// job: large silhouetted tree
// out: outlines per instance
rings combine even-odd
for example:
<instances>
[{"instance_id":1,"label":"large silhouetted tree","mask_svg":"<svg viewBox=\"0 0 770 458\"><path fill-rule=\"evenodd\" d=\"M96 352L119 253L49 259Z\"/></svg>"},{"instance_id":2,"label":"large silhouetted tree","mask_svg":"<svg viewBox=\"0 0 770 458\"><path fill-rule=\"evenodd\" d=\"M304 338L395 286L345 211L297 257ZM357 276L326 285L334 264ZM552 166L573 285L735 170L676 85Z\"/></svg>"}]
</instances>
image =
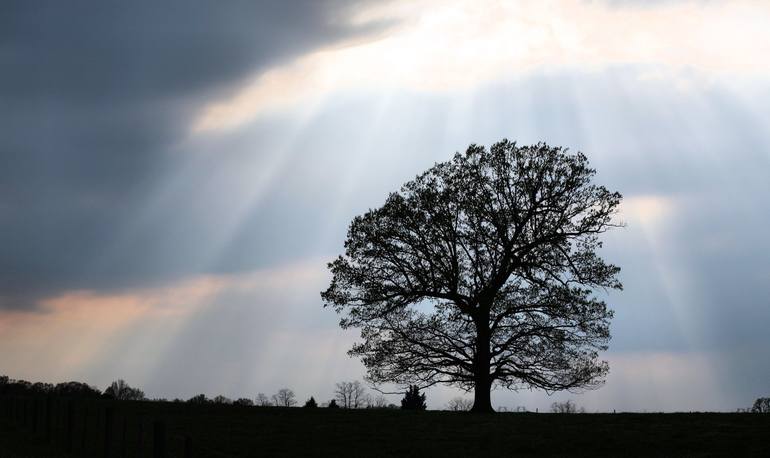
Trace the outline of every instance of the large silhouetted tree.
<instances>
[{"instance_id":1,"label":"large silhouetted tree","mask_svg":"<svg viewBox=\"0 0 770 458\"><path fill-rule=\"evenodd\" d=\"M368 370L367 378L374 383L419 384L422 388L441 382L474 391L474 411L492 411L489 392L494 385L512 389L531 387L549 391L592 388L601 384L609 366L598 358L598 351L606 349L612 313L596 291L622 287L616 276L620 269L603 261L596 252L601 246L598 236L616 225L613 219L622 196L592 182L595 174L585 155L542 144L521 147L505 139L488 149L474 144L448 162L438 163L388 197L383 206L352 219L345 244L345 254L328 265L334 278L321 298L343 316L340 323L343 328L360 327L363 341L352 348L349 354L361 357Z\"/></svg>"}]
</instances>

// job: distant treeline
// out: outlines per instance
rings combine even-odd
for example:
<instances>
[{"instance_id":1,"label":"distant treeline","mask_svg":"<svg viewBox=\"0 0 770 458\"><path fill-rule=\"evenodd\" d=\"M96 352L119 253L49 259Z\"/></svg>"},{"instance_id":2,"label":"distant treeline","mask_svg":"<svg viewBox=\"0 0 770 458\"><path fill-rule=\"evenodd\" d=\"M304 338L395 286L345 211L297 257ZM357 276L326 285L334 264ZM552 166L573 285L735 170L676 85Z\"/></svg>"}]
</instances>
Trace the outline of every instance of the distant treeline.
<instances>
[{"instance_id":1,"label":"distant treeline","mask_svg":"<svg viewBox=\"0 0 770 458\"><path fill-rule=\"evenodd\" d=\"M73 398L96 399L109 399L125 401L168 401L164 398L148 399L142 390L131 386L122 379L114 381L103 392L97 387L80 382L72 381L55 384L12 379L2 374L0 378L0 395L13 396L27 396L50 395ZM374 397L367 393L365 387L358 381L336 383L335 398L319 405L312 395L303 405L304 409L317 407L354 409L359 408L383 408L396 409L400 407L395 404L389 403L385 397L380 395ZM295 393L290 388L283 388L269 397L263 393L259 393L254 400L243 397L234 400L222 395L210 399L204 394L196 395L186 400L176 398L171 402L198 404L214 404L267 407L271 406L286 407L294 407L298 405ZM415 410L426 410L426 395L419 392L418 386L410 386L401 402L400 409ZM456 398L450 405L448 410L469 410L472 404L468 402L462 403L463 408L456 408Z\"/></svg>"},{"instance_id":2,"label":"distant treeline","mask_svg":"<svg viewBox=\"0 0 770 458\"><path fill-rule=\"evenodd\" d=\"M97 387L82 382L72 381L55 384L12 379L4 375L0 375L0 395L24 396L29 395L52 395L75 398L80 398L149 401L168 401L164 398L148 399L142 390L130 386L122 379L114 381L103 392ZM418 386L410 386L405 393L400 406L389 402L383 395L371 396L359 381L343 381L335 385L334 398L327 402L319 404L312 395L301 407L308 408L315 408L319 407L352 409L365 408L378 408L416 410L426 410L426 393L420 393ZM232 399L222 395L209 398L204 394L198 394L186 400L176 398L171 402L198 404L214 404L269 407L297 407L298 403L295 393L290 388L283 388L271 396L260 393L253 399L243 397ZM585 409L577 406L571 401L551 403L551 413L585 413ZM759 397L750 408L738 408L737 412L770 413L770 397ZM472 399L457 397L447 403L444 410L457 411L470 411L473 405ZM525 407L516 407L515 412L527 412ZM508 411L504 407L498 411Z\"/></svg>"}]
</instances>

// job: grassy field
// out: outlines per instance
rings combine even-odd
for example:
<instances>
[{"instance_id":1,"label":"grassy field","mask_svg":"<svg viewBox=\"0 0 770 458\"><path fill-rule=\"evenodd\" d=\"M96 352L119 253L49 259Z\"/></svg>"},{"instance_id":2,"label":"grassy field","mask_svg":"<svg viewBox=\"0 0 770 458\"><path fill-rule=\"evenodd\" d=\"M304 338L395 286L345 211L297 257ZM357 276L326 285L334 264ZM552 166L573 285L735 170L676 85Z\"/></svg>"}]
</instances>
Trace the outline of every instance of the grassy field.
<instances>
[{"instance_id":1,"label":"grassy field","mask_svg":"<svg viewBox=\"0 0 770 458\"><path fill-rule=\"evenodd\" d=\"M110 456L153 456L153 425L160 421L165 427L166 457L184 457L185 438L189 437L191 457L333 456L410 457L444 456L770 456L770 415L702 413L665 414L538 414L504 413L490 415L444 412L412 412L396 410L347 410L246 407L139 402L81 401L72 405L72 429L68 430L61 414L54 416L50 438L46 440L43 427L32 428L4 418L0 424L0 456L104 456L106 434L110 436ZM109 433L105 433L105 418L111 418ZM63 454L68 442L73 452ZM112 413L105 416L105 408L111 408Z\"/></svg>"}]
</instances>

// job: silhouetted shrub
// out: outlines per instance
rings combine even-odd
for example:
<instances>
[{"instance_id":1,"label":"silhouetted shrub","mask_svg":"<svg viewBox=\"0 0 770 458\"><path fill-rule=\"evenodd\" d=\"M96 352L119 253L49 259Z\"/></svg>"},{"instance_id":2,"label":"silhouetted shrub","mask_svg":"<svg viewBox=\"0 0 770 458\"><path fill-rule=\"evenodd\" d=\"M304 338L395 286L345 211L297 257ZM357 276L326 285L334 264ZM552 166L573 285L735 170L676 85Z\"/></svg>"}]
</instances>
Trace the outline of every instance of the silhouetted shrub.
<instances>
[{"instance_id":1,"label":"silhouetted shrub","mask_svg":"<svg viewBox=\"0 0 770 458\"><path fill-rule=\"evenodd\" d=\"M53 393L54 385L50 383L37 382L31 385L31 390L36 394L48 394Z\"/></svg>"},{"instance_id":2,"label":"silhouetted shrub","mask_svg":"<svg viewBox=\"0 0 770 458\"><path fill-rule=\"evenodd\" d=\"M448 402L447 406L447 410L454 411L470 411L473 406L473 401L470 399L460 397L456 397Z\"/></svg>"},{"instance_id":3,"label":"silhouetted shrub","mask_svg":"<svg viewBox=\"0 0 770 458\"><path fill-rule=\"evenodd\" d=\"M426 403L426 396L424 393L420 394L418 386L412 384L409 388L405 394L405 397L401 401L401 408L405 410L425 410L427 406Z\"/></svg>"},{"instance_id":4,"label":"silhouetted shrub","mask_svg":"<svg viewBox=\"0 0 770 458\"><path fill-rule=\"evenodd\" d=\"M307 400L305 404L304 405L305 408L318 408L317 403L313 397L311 395L311 398Z\"/></svg>"},{"instance_id":5,"label":"silhouetted shrub","mask_svg":"<svg viewBox=\"0 0 770 458\"><path fill-rule=\"evenodd\" d=\"M193 404L205 404L209 402L209 401L205 395L206 394L200 394L190 398L187 402Z\"/></svg>"},{"instance_id":6,"label":"silhouetted shrub","mask_svg":"<svg viewBox=\"0 0 770 458\"><path fill-rule=\"evenodd\" d=\"M253 406L254 402L250 399L246 398L239 398L233 402L234 405L243 406Z\"/></svg>"},{"instance_id":7,"label":"silhouetted shrub","mask_svg":"<svg viewBox=\"0 0 770 458\"><path fill-rule=\"evenodd\" d=\"M101 397L102 395L101 391L96 388L80 382L70 381L71 382L58 383L53 389L53 393L60 396L84 398L94 398Z\"/></svg>"},{"instance_id":8,"label":"silhouetted shrub","mask_svg":"<svg viewBox=\"0 0 770 458\"><path fill-rule=\"evenodd\" d=\"M751 409L751 413L770 413L770 398L759 398L755 400L755 401Z\"/></svg>"},{"instance_id":9,"label":"silhouetted shrub","mask_svg":"<svg viewBox=\"0 0 770 458\"><path fill-rule=\"evenodd\" d=\"M219 395L212 399L212 403L218 404L229 405L233 403L234 402L230 399L222 395Z\"/></svg>"},{"instance_id":10,"label":"silhouetted shrub","mask_svg":"<svg viewBox=\"0 0 770 458\"><path fill-rule=\"evenodd\" d=\"M553 402L551 406L551 413L585 413L585 409L582 407L578 408L575 403L570 400L564 402Z\"/></svg>"},{"instance_id":11,"label":"silhouetted shrub","mask_svg":"<svg viewBox=\"0 0 770 458\"><path fill-rule=\"evenodd\" d=\"M132 400L145 400L145 395L143 391L139 389L130 387L124 380L120 379L113 382L104 392L104 396L112 399L129 401Z\"/></svg>"},{"instance_id":12,"label":"silhouetted shrub","mask_svg":"<svg viewBox=\"0 0 770 458\"><path fill-rule=\"evenodd\" d=\"M334 409L339 408L339 406L336 401L336 400L333 399L329 402L328 407Z\"/></svg>"}]
</instances>

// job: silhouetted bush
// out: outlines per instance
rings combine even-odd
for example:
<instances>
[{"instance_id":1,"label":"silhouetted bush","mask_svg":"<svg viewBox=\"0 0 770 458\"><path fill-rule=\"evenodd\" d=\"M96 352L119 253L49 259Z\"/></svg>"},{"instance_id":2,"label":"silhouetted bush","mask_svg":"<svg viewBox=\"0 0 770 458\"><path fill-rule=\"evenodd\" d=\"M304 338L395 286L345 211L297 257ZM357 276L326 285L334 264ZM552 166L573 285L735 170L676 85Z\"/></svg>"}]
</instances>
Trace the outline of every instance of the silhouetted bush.
<instances>
[{"instance_id":1,"label":"silhouetted bush","mask_svg":"<svg viewBox=\"0 0 770 458\"><path fill-rule=\"evenodd\" d=\"M770 398L759 398L755 400L755 401L751 409L751 413L770 413Z\"/></svg>"},{"instance_id":2,"label":"silhouetted bush","mask_svg":"<svg viewBox=\"0 0 770 458\"><path fill-rule=\"evenodd\" d=\"M460 397L456 397L448 402L447 406L447 410L452 411L470 411L473 406L473 401L470 399Z\"/></svg>"},{"instance_id":3,"label":"silhouetted bush","mask_svg":"<svg viewBox=\"0 0 770 458\"><path fill-rule=\"evenodd\" d=\"M564 402L553 402L551 406L551 413L585 413L585 409L582 407L578 408L576 404L570 400Z\"/></svg>"},{"instance_id":4,"label":"silhouetted bush","mask_svg":"<svg viewBox=\"0 0 770 458\"><path fill-rule=\"evenodd\" d=\"M230 399L222 395L219 395L214 398L213 398L212 402L216 404L229 405L233 403L234 402Z\"/></svg>"},{"instance_id":5,"label":"silhouetted bush","mask_svg":"<svg viewBox=\"0 0 770 458\"><path fill-rule=\"evenodd\" d=\"M239 398L233 402L234 405L243 406L253 406L254 402L250 399L246 398Z\"/></svg>"},{"instance_id":6,"label":"silhouetted bush","mask_svg":"<svg viewBox=\"0 0 770 458\"><path fill-rule=\"evenodd\" d=\"M11 379L7 376L0 376L0 394L15 395L20 395L31 394L33 385L29 382L24 380L17 380Z\"/></svg>"},{"instance_id":7,"label":"silhouetted bush","mask_svg":"<svg viewBox=\"0 0 770 458\"><path fill-rule=\"evenodd\" d=\"M305 404L304 405L305 408L318 408L317 403L313 397L311 395L311 398L307 400Z\"/></svg>"},{"instance_id":8,"label":"silhouetted bush","mask_svg":"<svg viewBox=\"0 0 770 458\"><path fill-rule=\"evenodd\" d=\"M330 408L335 409L339 408L339 406L336 401L337 400L332 399L329 403L327 407Z\"/></svg>"},{"instance_id":9,"label":"silhouetted bush","mask_svg":"<svg viewBox=\"0 0 770 458\"><path fill-rule=\"evenodd\" d=\"M54 385L50 383L37 382L31 385L32 391L36 394L48 394L53 393L54 389Z\"/></svg>"},{"instance_id":10,"label":"silhouetted bush","mask_svg":"<svg viewBox=\"0 0 770 458\"><path fill-rule=\"evenodd\" d=\"M145 400L145 395L143 391L139 389L130 387L124 380L120 379L113 382L104 392L104 396L112 399L129 401L134 400Z\"/></svg>"},{"instance_id":11,"label":"silhouetted bush","mask_svg":"<svg viewBox=\"0 0 770 458\"><path fill-rule=\"evenodd\" d=\"M96 388L80 382L70 381L71 382L58 383L53 389L53 394L67 397L90 398L97 398L102 396L102 392Z\"/></svg>"},{"instance_id":12,"label":"silhouetted bush","mask_svg":"<svg viewBox=\"0 0 770 458\"><path fill-rule=\"evenodd\" d=\"M410 386L401 402L401 408L405 410L425 410L427 406L426 403L426 396L424 393L420 394L418 386L413 385Z\"/></svg>"},{"instance_id":13,"label":"silhouetted bush","mask_svg":"<svg viewBox=\"0 0 770 458\"><path fill-rule=\"evenodd\" d=\"M205 404L209 402L210 402L205 395L206 394L200 394L190 398L187 402L193 404Z\"/></svg>"}]
</instances>

